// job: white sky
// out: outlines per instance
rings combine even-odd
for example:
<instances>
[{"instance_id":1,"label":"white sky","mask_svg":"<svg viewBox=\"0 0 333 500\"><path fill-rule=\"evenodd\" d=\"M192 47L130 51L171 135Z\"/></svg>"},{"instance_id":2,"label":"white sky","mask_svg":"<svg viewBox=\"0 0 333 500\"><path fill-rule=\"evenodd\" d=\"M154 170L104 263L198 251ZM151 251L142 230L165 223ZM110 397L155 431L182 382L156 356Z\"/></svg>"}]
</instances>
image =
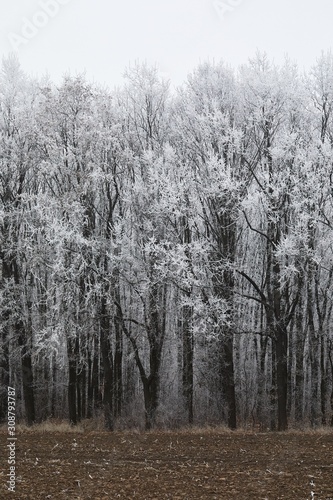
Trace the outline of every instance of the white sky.
<instances>
[{"instance_id":1,"label":"white sky","mask_svg":"<svg viewBox=\"0 0 333 500\"><path fill-rule=\"evenodd\" d=\"M126 67L137 60L157 63L161 71L176 85L180 84L200 61L223 59L235 67L253 57L257 49L267 52L270 59L280 64L286 54L298 62L301 69L310 67L322 51L333 47L333 0L227 0L127 0L123 2L111 0L0 0L0 55L5 56L16 48L22 67L27 73L39 76L48 73L53 81L59 82L64 74L69 71L73 74L85 72L88 79L113 87L122 82L122 75ZM52 14L46 14L41 7L43 3L53 7Z\"/></svg>"}]
</instances>

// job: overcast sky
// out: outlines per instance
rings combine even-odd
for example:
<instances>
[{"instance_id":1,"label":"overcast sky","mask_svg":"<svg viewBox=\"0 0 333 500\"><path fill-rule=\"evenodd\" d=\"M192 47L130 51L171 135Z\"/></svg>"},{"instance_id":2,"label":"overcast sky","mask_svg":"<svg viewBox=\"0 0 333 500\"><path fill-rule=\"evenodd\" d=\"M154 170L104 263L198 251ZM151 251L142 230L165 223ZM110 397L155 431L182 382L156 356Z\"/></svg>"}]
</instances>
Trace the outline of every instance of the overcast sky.
<instances>
[{"instance_id":1,"label":"overcast sky","mask_svg":"<svg viewBox=\"0 0 333 500\"><path fill-rule=\"evenodd\" d=\"M106 0L0 0L3 12L0 18L0 52L3 57L13 50L17 52L23 69L30 74L40 77L47 72L53 81L59 82L64 74L70 71L73 75L85 72L88 79L111 86L121 84L124 68L138 60L158 64L160 71L176 85L180 84L200 61L222 59L236 67L255 55L256 50L266 51L270 59L280 64L286 54L299 63L300 68L309 68L320 54L333 46L333 0L198 0L128 0L122 1Z\"/></svg>"}]
</instances>

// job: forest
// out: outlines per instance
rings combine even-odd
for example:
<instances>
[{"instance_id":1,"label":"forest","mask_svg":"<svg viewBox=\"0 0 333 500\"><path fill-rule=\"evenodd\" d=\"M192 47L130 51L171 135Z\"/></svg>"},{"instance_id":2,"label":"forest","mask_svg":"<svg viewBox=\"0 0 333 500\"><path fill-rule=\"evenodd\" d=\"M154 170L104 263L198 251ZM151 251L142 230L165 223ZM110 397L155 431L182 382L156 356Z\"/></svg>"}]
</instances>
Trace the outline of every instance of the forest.
<instances>
[{"instance_id":1,"label":"forest","mask_svg":"<svg viewBox=\"0 0 333 500\"><path fill-rule=\"evenodd\" d=\"M106 429L173 427L208 424L285 431L288 427L333 425L333 54L324 52L311 70L302 73L290 59L278 67L261 53L236 70L221 62L205 62L194 69L182 86L176 88L159 76L158 69L139 62L125 71L123 86L112 90L87 81L84 76L65 76L59 86L48 79L26 76L14 55L3 59L0 81L0 423L7 419L7 386L17 389L16 418L30 426L51 418L66 419L74 426L85 419L102 418Z\"/></svg>"}]
</instances>

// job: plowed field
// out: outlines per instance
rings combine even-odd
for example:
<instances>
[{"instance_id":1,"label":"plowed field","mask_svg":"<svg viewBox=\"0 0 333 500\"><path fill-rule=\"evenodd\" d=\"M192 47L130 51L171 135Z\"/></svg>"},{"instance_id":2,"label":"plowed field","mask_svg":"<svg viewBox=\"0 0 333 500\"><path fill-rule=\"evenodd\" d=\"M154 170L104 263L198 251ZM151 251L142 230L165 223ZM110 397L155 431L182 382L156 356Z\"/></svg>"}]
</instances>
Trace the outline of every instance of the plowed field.
<instances>
[{"instance_id":1,"label":"plowed field","mask_svg":"<svg viewBox=\"0 0 333 500\"><path fill-rule=\"evenodd\" d=\"M0 469L0 498L35 499L94 499L174 499L229 499L245 500L250 499L333 500L333 433L243 433L239 431L233 433L214 430L136 433L126 432L87 432L83 433L35 432L17 433L16 452L16 493L8 492L6 484L9 467L7 463L8 453L6 446L7 434L0 433L1 444Z\"/></svg>"}]
</instances>

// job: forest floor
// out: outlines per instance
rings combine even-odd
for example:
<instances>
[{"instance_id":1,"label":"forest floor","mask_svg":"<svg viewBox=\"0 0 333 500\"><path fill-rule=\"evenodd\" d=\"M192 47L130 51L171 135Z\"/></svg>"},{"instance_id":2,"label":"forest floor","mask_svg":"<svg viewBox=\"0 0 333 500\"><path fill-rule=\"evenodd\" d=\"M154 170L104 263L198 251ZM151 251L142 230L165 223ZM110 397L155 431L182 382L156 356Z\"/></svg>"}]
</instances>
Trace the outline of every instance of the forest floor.
<instances>
[{"instance_id":1,"label":"forest floor","mask_svg":"<svg viewBox=\"0 0 333 500\"><path fill-rule=\"evenodd\" d=\"M187 431L121 432L109 433L96 431L84 432L47 432L29 431L17 432L16 453L16 493L8 492L6 482L9 467L7 463L6 432L0 431L0 499L91 499L95 500L104 499L189 499L235 499L240 500L281 499L300 500L304 499L333 500L333 432L295 432L279 433L231 432L215 429L196 429Z\"/></svg>"}]
</instances>

